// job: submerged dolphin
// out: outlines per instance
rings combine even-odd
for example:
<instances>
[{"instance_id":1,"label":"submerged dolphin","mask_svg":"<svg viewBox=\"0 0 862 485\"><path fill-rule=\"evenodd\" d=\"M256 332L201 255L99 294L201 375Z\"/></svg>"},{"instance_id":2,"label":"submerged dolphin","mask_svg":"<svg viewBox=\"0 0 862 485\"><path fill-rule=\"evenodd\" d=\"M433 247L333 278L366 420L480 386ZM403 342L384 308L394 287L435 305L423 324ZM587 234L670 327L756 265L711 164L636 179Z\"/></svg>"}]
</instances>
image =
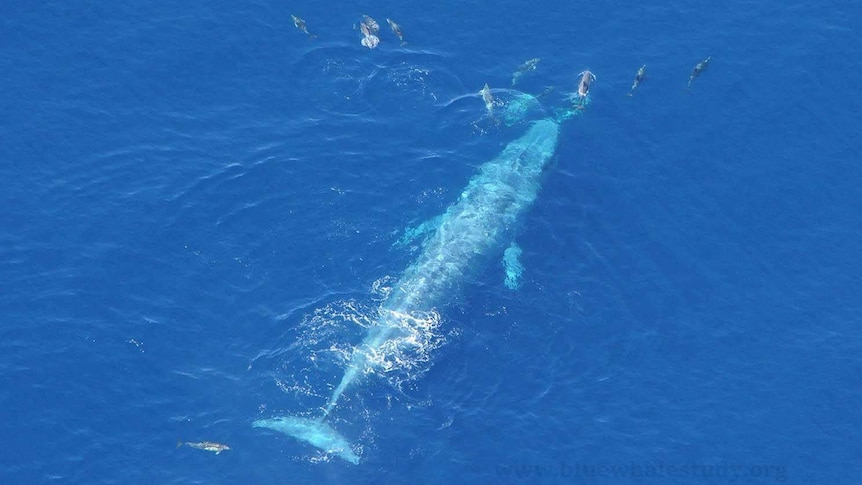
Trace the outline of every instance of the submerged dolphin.
<instances>
[{"instance_id":1,"label":"submerged dolphin","mask_svg":"<svg viewBox=\"0 0 862 485\"><path fill-rule=\"evenodd\" d=\"M437 226L424 242L418 259L404 271L379 309L379 316L361 343L355 347L345 373L329 399L320 418L313 419L298 417L280 417L255 421L252 426L273 429L306 442L326 452L336 454L351 463L358 464L359 457L344 438L325 421L344 392L373 365L372 357L378 354L386 342L403 335L403 320L413 315L429 312L444 304L485 257L502 252L511 230L525 210L531 206L539 191L542 172L553 155L558 141L560 122L572 112L558 120L549 118L534 122L524 135L508 144L498 156L481 166L461 194L459 200L440 217Z\"/></svg>"},{"instance_id":2,"label":"submerged dolphin","mask_svg":"<svg viewBox=\"0 0 862 485\"><path fill-rule=\"evenodd\" d=\"M711 60L711 56L705 59L697 64L693 69L690 75L688 84L688 88L690 89L694 81L706 68Z\"/></svg>"}]
</instances>

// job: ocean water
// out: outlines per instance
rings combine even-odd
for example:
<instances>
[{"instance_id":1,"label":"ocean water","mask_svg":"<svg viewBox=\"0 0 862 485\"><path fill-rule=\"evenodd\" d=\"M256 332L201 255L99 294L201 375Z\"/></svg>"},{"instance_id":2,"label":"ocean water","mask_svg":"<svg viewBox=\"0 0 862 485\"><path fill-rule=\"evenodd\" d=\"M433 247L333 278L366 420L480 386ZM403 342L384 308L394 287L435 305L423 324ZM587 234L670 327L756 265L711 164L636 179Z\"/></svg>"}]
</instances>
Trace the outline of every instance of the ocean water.
<instances>
[{"instance_id":1,"label":"ocean water","mask_svg":"<svg viewBox=\"0 0 862 485\"><path fill-rule=\"evenodd\" d=\"M400 2L168 2L130 3L12 2L0 17L0 396L0 483L847 483L858 483L862 468L862 306L860 118L859 6L853 2L571 2L446 2L421 7ZM522 134L537 112L510 126L490 118L477 92L486 82L504 100L517 65L534 56L542 59L514 88L533 95L554 88L543 100L548 110L566 105L584 68L597 74L585 111L565 123L541 192L515 232L525 272L517 291L505 287L501 253L489 257L419 333L415 344L348 390L328 419L362 458L356 466L287 436L250 427L255 418L318 414L344 371L345 357L362 339L386 290L417 255L419 242L397 245L407 230L446 211L481 165ZM382 23L378 49L364 49L355 26L366 13ZM231 449L217 454L176 443L221 442ZM402 47L383 22L388 16L401 24L407 43ZM691 68L709 55L711 63L687 90ZM635 71L646 63L647 79L628 97ZM291 13L304 17L313 40L292 26Z\"/></svg>"}]
</instances>

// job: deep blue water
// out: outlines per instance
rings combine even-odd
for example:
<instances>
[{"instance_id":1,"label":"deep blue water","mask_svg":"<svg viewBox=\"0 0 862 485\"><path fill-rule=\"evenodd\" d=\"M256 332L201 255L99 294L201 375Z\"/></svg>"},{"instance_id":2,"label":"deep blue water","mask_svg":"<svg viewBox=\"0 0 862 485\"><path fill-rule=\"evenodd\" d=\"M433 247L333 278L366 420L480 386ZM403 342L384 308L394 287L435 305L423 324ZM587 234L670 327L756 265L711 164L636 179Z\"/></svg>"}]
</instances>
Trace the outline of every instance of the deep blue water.
<instances>
[{"instance_id":1,"label":"deep blue water","mask_svg":"<svg viewBox=\"0 0 862 485\"><path fill-rule=\"evenodd\" d=\"M862 468L862 298L860 119L859 5L853 2L613 2L446 2L420 7L398 2L132 2L7 4L0 19L0 432L0 483L858 483ZM555 86L546 103L560 105L586 67L598 75L584 114L563 124L558 151L539 197L517 232L526 273L520 290L508 290L496 261L475 274L440 312L441 320L423 347L390 373L379 372L350 389L333 413L332 424L353 442L363 461L357 466L318 453L306 444L249 426L257 417L311 412L322 405L341 375L339 356L360 341L384 286L414 260L416 249L393 247L406 230L446 210L479 166L526 129L493 125L477 93L483 84L508 89L514 69L532 56L543 59L516 87L531 94ZM365 49L354 26L364 14L401 23L408 43L402 47L383 23L379 48ZM232 448L220 455L177 445L177 441L218 441ZM627 96L635 71L646 63L648 77L631 98ZM712 55L708 69L686 90L692 66ZM317 38L309 41L290 21L299 14Z\"/></svg>"}]
</instances>

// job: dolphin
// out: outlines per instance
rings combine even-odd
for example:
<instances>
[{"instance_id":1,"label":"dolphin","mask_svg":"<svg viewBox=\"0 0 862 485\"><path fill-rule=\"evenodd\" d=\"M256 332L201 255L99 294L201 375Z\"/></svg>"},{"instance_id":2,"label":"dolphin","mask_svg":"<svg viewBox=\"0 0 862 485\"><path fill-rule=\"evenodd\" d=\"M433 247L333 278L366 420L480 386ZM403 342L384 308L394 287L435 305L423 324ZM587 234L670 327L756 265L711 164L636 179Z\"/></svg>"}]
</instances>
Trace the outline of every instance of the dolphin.
<instances>
[{"instance_id":1,"label":"dolphin","mask_svg":"<svg viewBox=\"0 0 862 485\"><path fill-rule=\"evenodd\" d=\"M711 59L711 55L705 59L697 64L693 69L690 75L688 84L688 88L690 89L694 80L706 69Z\"/></svg>"},{"instance_id":2,"label":"dolphin","mask_svg":"<svg viewBox=\"0 0 862 485\"><path fill-rule=\"evenodd\" d=\"M377 47L379 43L379 37L376 35L379 31L379 24L374 19L367 15L363 15L363 19L360 23L360 31L364 34L360 44L370 49L373 49Z\"/></svg>"},{"instance_id":3,"label":"dolphin","mask_svg":"<svg viewBox=\"0 0 862 485\"><path fill-rule=\"evenodd\" d=\"M531 58L518 66L512 78L512 87L516 84L520 78L522 76L528 72L535 70L537 66L541 59L539 58Z\"/></svg>"},{"instance_id":4,"label":"dolphin","mask_svg":"<svg viewBox=\"0 0 862 485\"><path fill-rule=\"evenodd\" d=\"M306 34L312 39L317 36L308 31L305 21L301 18L295 15L291 15L292 20L296 28Z\"/></svg>"},{"instance_id":5,"label":"dolphin","mask_svg":"<svg viewBox=\"0 0 862 485\"><path fill-rule=\"evenodd\" d=\"M509 143L496 157L482 165L470 180L457 201L435 220L436 227L429 231L416 260L404 270L379 308L375 323L369 328L363 341L354 348L341 380L331 394L319 418L289 416L257 420L252 426L276 430L312 445L325 452L334 454L353 464L358 464L360 459L347 440L325 421L344 392L375 366L374 357L385 351L384 345L406 335L405 322L417 315L427 314L446 304L468 277L480 267L479 263L489 256L502 253L520 216L529 208L537 197L543 172L554 154L558 140L561 121L576 114L567 110L562 116L546 118L532 123L525 134Z\"/></svg>"},{"instance_id":6,"label":"dolphin","mask_svg":"<svg viewBox=\"0 0 862 485\"><path fill-rule=\"evenodd\" d=\"M577 97L582 100L582 99L586 98L591 87L592 83L596 81L596 77L593 73L588 70L579 73L580 78L578 86Z\"/></svg>"},{"instance_id":7,"label":"dolphin","mask_svg":"<svg viewBox=\"0 0 862 485\"><path fill-rule=\"evenodd\" d=\"M645 73L646 69L646 65L641 66L637 72L630 91L629 96L633 96L635 90L639 85L646 77Z\"/></svg>"},{"instance_id":8,"label":"dolphin","mask_svg":"<svg viewBox=\"0 0 862 485\"><path fill-rule=\"evenodd\" d=\"M489 114L493 116L493 109L495 102L489 86L486 82L484 86L479 93L482 97L484 103Z\"/></svg>"},{"instance_id":9,"label":"dolphin","mask_svg":"<svg viewBox=\"0 0 862 485\"><path fill-rule=\"evenodd\" d=\"M183 442L180 440L178 440L177 445L178 448L184 445L188 446L192 448L213 452L217 455L224 451L232 449L227 445L220 443L208 441L196 442Z\"/></svg>"},{"instance_id":10,"label":"dolphin","mask_svg":"<svg viewBox=\"0 0 862 485\"><path fill-rule=\"evenodd\" d=\"M404 35L401 26L394 21L386 17L386 21L390 27L392 31L399 39L401 43L400 45L403 46L407 43L404 40Z\"/></svg>"}]
</instances>

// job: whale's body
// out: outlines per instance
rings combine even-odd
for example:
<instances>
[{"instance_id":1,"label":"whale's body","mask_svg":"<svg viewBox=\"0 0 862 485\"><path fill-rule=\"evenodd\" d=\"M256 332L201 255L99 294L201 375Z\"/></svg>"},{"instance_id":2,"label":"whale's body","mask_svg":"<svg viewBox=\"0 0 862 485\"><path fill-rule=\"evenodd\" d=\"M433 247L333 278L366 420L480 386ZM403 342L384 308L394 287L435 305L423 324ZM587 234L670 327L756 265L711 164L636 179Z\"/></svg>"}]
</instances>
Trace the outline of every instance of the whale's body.
<instances>
[{"instance_id":1,"label":"whale's body","mask_svg":"<svg viewBox=\"0 0 862 485\"><path fill-rule=\"evenodd\" d=\"M333 392L320 419L282 417L255 421L253 426L274 429L311 444L327 452L334 453L354 464L360 461L345 439L324 421L345 390L361 376L371 363L369 359L384 344L402 331L399 319L422 312L429 312L445 304L480 261L496 253L500 254L519 218L537 197L543 170L554 154L559 134L559 123L551 119L543 119L532 124L524 135L508 144L498 156L482 165L454 204L441 216L435 229L424 241L418 259L404 271L381 306L379 317L362 342L353 351L351 359L340 382Z\"/></svg>"}]
</instances>

